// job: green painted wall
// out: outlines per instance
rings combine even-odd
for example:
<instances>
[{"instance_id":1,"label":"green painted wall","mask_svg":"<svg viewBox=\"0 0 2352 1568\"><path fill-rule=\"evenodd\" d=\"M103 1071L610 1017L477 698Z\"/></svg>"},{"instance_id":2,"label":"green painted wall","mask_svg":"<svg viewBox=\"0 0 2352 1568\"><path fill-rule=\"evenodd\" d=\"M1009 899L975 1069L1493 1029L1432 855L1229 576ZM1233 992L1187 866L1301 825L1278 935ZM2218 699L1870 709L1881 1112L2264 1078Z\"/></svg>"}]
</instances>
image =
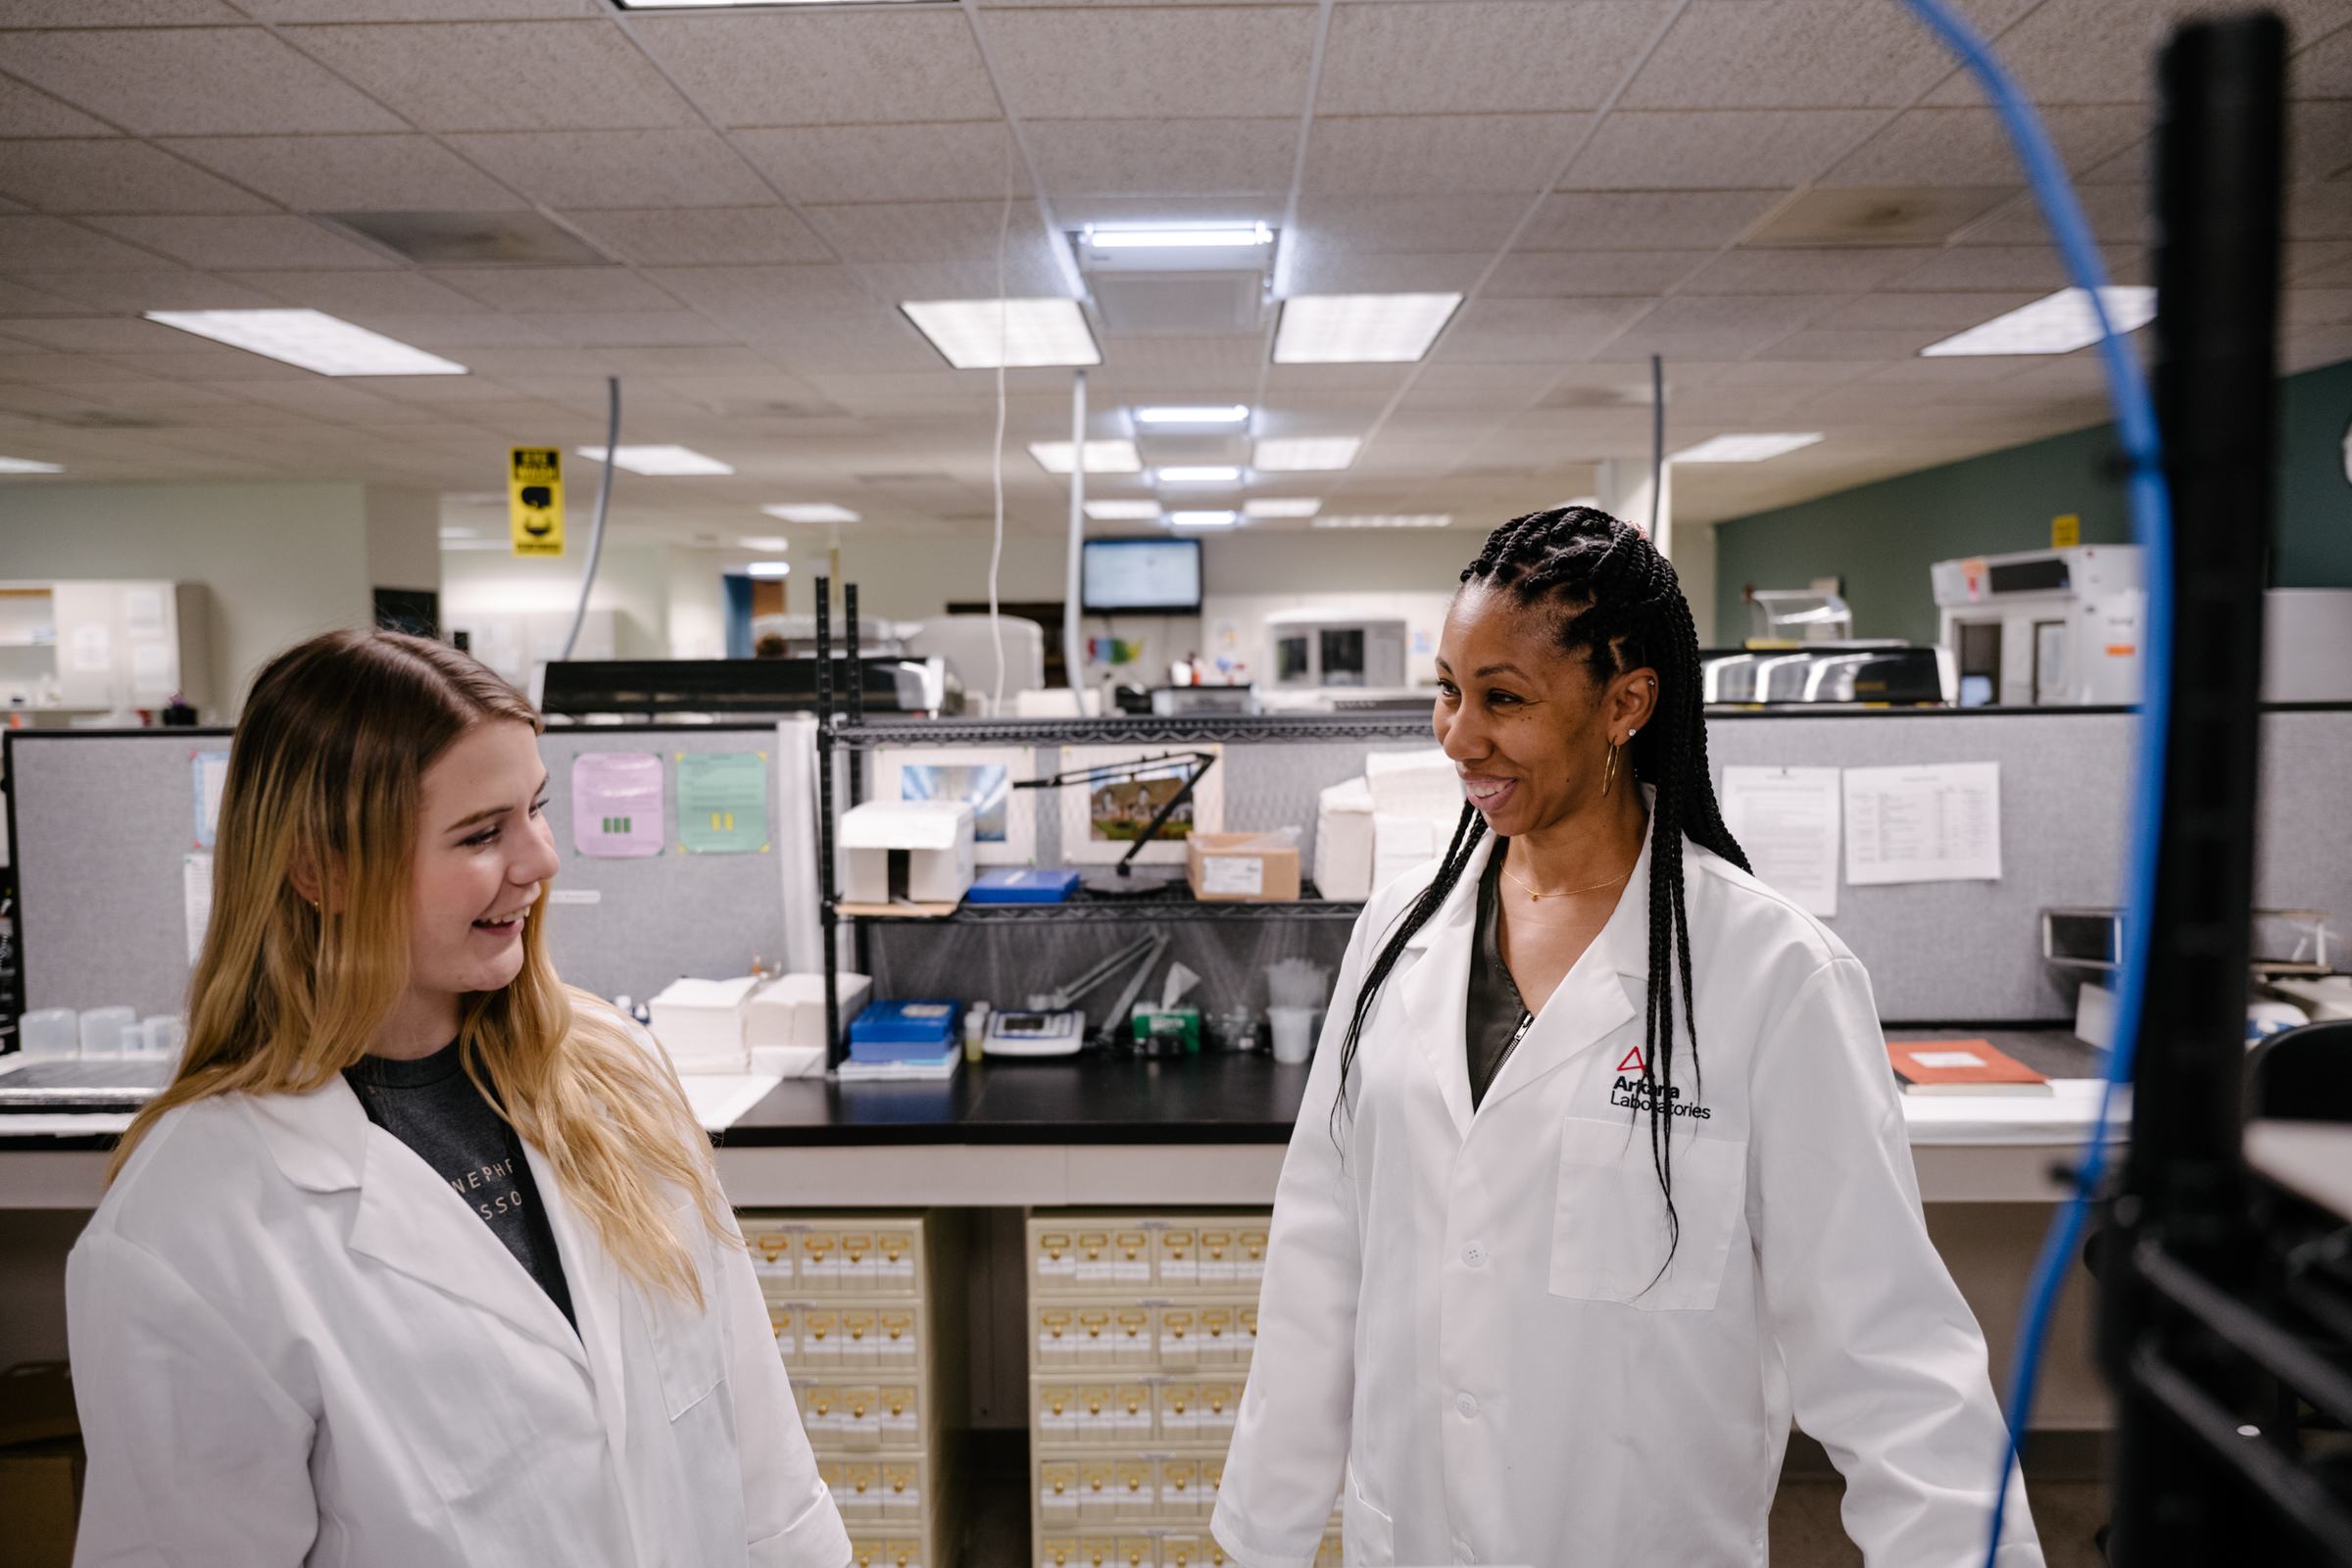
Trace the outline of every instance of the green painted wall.
<instances>
[{"instance_id":1,"label":"green painted wall","mask_svg":"<svg viewBox=\"0 0 2352 1568\"><path fill-rule=\"evenodd\" d=\"M1814 577L1841 575L1859 635L1933 643L1938 628L1928 573L1935 561L2048 547L2052 516L2077 513L2085 544L2127 542L2131 529L2123 488L2107 470L2114 451L2112 426L2101 425L1727 521L1717 528L1718 640L1732 644L1746 634L1745 588L1801 588ZM2352 360L2282 380L2279 413L2280 456L2274 580L2279 586L2352 587L2352 484L2345 477L2341 442L2352 409Z\"/></svg>"}]
</instances>

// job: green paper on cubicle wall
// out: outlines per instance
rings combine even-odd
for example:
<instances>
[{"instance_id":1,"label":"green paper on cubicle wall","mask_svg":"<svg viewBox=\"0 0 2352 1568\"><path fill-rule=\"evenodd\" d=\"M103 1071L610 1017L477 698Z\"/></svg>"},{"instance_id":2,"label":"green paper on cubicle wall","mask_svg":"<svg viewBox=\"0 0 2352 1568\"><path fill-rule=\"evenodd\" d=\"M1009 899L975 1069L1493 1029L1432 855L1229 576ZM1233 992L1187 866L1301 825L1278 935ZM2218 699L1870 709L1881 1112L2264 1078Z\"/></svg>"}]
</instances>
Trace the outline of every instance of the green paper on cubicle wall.
<instances>
[{"instance_id":1,"label":"green paper on cubicle wall","mask_svg":"<svg viewBox=\"0 0 2352 1568\"><path fill-rule=\"evenodd\" d=\"M769 852L767 753L750 753L675 754L678 825L682 851L691 854L739 854Z\"/></svg>"}]
</instances>

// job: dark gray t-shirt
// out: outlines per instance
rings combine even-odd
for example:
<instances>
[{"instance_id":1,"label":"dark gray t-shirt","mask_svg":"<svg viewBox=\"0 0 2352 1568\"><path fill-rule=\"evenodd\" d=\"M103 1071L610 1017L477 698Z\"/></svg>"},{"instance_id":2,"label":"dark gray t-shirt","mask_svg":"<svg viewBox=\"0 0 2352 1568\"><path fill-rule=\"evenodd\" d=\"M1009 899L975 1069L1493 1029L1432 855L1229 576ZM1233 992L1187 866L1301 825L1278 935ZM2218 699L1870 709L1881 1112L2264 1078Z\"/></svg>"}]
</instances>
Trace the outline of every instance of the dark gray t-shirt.
<instances>
[{"instance_id":1,"label":"dark gray t-shirt","mask_svg":"<svg viewBox=\"0 0 2352 1568\"><path fill-rule=\"evenodd\" d=\"M1501 1066L1518 1044L1532 1019L1508 969L1500 948L1500 874L1509 841L1496 838L1479 887L1475 944L1467 989L1465 1025L1472 1107L1477 1108Z\"/></svg>"},{"instance_id":2,"label":"dark gray t-shirt","mask_svg":"<svg viewBox=\"0 0 2352 1568\"><path fill-rule=\"evenodd\" d=\"M560 1254L518 1135L465 1073L457 1043L415 1061L370 1056L344 1073L371 1121L393 1135L424 1160L481 1217L573 1325L577 1326Z\"/></svg>"}]
</instances>

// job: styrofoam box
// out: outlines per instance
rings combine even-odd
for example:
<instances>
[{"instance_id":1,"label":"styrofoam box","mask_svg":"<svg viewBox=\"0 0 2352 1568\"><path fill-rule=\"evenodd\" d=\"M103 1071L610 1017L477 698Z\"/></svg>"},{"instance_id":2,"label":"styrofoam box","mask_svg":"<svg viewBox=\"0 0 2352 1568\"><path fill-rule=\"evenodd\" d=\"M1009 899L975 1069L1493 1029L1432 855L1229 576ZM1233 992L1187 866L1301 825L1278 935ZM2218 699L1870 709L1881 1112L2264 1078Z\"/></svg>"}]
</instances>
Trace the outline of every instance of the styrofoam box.
<instances>
[{"instance_id":1,"label":"styrofoam box","mask_svg":"<svg viewBox=\"0 0 2352 1568\"><path fill-rule=\"evenodd\" d=\"M756 992L745 1005L746 1042L754 1050L780 1048L823 1048L826 1044L824 987L822 974L796 973L780 976ZM863 1009L871 993L870 977L839 971L836 981L840 1022L844 1028Z\"/></svg>"}]
</instances>

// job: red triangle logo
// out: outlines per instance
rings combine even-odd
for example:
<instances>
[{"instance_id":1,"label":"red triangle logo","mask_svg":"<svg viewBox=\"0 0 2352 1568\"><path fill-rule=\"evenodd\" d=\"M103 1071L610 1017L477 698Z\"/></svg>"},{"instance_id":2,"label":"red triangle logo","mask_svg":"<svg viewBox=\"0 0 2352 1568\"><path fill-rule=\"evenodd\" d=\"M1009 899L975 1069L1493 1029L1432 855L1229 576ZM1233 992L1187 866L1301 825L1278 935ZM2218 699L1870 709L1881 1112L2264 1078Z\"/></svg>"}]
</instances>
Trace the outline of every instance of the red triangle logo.
<instances>
[{"instance_id":1,"label":"red triangle logo","mask_svg":"<svg viewBox=\"0 0 2352 1568\"><path fill-rule=\"evenodd\" d=\"M1632 1072L1644 1074L1648 1069L1638 1046L1628 1051L1626 1055L1618 1064L1615 1070L1620 1073Z\"/></svg>"}]
</instances>

